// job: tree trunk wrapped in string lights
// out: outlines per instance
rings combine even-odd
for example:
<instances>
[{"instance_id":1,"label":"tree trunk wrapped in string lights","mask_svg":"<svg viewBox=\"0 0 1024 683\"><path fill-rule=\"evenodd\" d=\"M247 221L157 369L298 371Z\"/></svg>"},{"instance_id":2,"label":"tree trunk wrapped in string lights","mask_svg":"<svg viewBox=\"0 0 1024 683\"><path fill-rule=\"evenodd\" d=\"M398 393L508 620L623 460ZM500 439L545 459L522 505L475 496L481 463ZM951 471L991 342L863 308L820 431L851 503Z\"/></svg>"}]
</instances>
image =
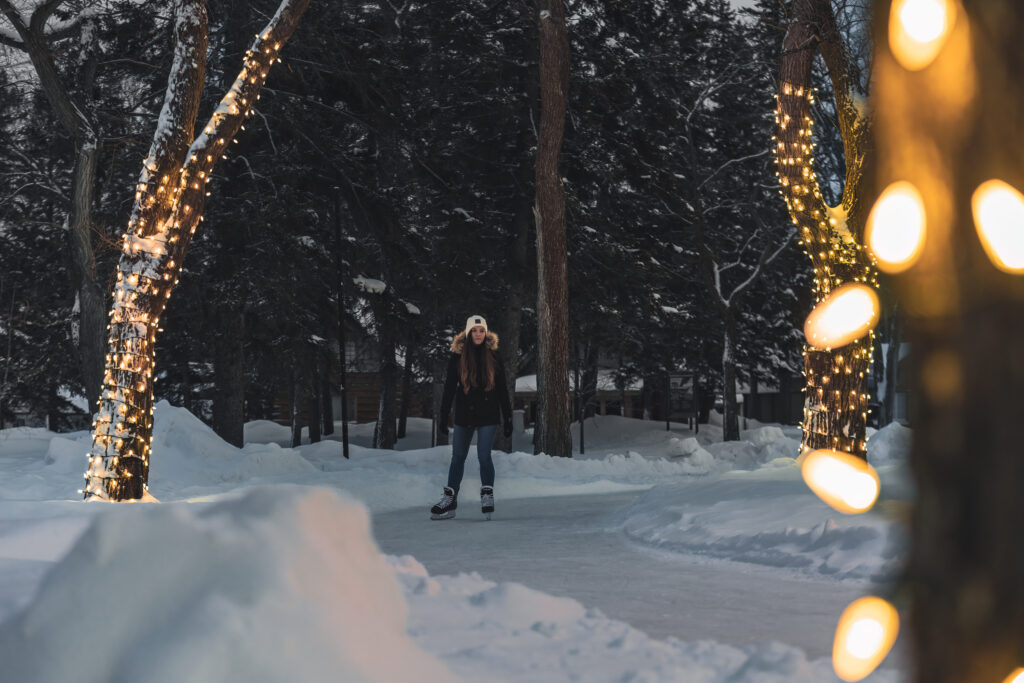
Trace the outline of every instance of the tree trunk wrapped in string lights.
<instances>
[{"instance_id":1,"label":"tree trunk wrapped in string lights","mask_svg":"<svg viewBox=\"0 0 1024 683\"><path fill-rule=\"evenodd\" d=\"M776 120L776 156L781 190L799 234L799 240L813 264L816 300L820 302L845 283L863 283L871 287L877 286L876 273L862 243L867 209L861 201L862 177L869 136L869 122L856 106L854 64L839 35L829 0L795 0L783 48ZM805 399L801 452L819 449L835 449L866 459L867 375L872 356L873 334L869 333L837 349L805 349ZM839 207L829 207L821 194L813 164L812 67L816 51L821 54L828 69L836 101L839 126L843 140L846 169L842 199Z\"/></svg>"},{"instance_id":2,"label":"tree trunk wrapped in string lights","mask_svg":"<svg viewBox=\"0 0 1024 683\"><path fill-rule=\"evenodd\" d=\"M222 157L251 110L281 47L293 33L310 0L285 0L245 54L244 66L197 138L193 134L204 79L208 33L205 0L182 0L175 6L175 53L156 132L137 185L133 210L124 239L110 315L108 354L83 495L85 499L118 500L140 499L146 494L152 442L155 344L159 321L178 277L191 239L199 222L214 162Z\"/></svg>"}]
</instances>

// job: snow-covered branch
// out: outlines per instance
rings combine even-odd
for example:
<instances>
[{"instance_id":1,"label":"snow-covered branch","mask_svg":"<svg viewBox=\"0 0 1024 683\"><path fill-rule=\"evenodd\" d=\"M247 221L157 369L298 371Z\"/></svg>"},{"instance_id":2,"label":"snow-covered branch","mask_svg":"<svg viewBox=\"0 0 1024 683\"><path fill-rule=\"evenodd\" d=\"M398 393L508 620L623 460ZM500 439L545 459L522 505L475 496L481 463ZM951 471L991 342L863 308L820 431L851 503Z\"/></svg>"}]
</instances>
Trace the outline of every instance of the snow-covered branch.
<instances>
[{"instance_id":1,"label":"snow-covered branch","mask_svg":"<svg viewBox=\"0 0 1024 683\"><path fill-rule=\"evenodd\" d=\"M733 158L726 161L720 166L709 174L697 187L698 192L702 188L716 176L731 165L758 158L763 157L770 154L770 150L766 149L765 150L741 157Z\"/></svg>"},{"instance_id":2,"label":"snow-covered branch","mask_svg":"<svg viewBox=\"0 0 1024 683\"><path fill-rule=\"evenodd\" d=\"M175 50L163 103L149 152L143 165L136 190L136 201L129 224L130 229L138 228L141 234L150 234L163 228L163 224L174 208L172 196L178 189L170 180L176 180L192 137L205 75L206 55L208 41L205 2L201 0L182 0L177 7L175 15Z\"/></svg>"},{"instance_id":3,"label":"snow-covered branch","mask_svg":"<svg viewBox=\"0 0 1024 683\"><path fill-rule=\"evenodd\" d=\"M757 265L748 277L735 288L726 300L726 305L731 306L733 301L743 294L749 287L757 281L764 269L772 263L782 253L797 234L796 229L791 229L780 243L777 249L769 255L767 247L761 257Z\"/></svg>"},{"instance_id":4,"label":"snow-covered branch","mask_svg":"<svg viewBox=\"0 0 1024 683\"><path fill-rule=\"evenodd\" d=\"M32 32L37 34L42 35L49 19L53 13L65 0L45 0L32 11L29 27Z\"/></svg>"}]
</instances>

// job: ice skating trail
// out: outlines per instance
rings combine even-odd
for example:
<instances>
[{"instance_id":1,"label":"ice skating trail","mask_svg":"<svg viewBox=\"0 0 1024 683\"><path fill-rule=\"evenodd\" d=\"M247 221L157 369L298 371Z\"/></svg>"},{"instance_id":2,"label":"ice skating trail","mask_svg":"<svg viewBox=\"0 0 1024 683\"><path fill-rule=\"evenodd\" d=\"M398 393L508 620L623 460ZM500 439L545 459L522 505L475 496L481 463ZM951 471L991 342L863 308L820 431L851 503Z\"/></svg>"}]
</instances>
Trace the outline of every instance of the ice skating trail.
<instances>
[{"instance_id":1,"label":"ice skating trail","mask_svg":"<svg viewBox=\"0 0 1024 683\"><path fill-rule=\"evenodd\" d=\"M812 658L830 656L836 620L847 604L865 593L867 583L792 575L777 569L649 549L630 542L622 533L609 533L611 511L631 503L641 492L628 492L498 500L493 520L485 521L471 487L452 520L431 521L426 507L379 513L373 516L373 532L383 553L414 555L432 575L476 572L489 581L520 583L550 594L569 597L658 638L674 637L687 641L710 639L740 647L778 641L803 649Z\"/></svg>"}]
</instances>

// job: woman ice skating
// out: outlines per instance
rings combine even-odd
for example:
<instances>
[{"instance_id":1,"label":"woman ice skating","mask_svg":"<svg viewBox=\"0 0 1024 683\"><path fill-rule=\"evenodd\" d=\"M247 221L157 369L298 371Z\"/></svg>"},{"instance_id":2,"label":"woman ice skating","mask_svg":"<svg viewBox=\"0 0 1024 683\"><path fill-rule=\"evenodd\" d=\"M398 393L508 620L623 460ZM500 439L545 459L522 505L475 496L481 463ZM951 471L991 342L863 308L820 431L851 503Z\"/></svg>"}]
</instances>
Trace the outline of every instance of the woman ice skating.
<instances>
[{"instance_id":1,"label":"woman ice skating","mask_svg":"<svg viewBox=\"0 0 1024 683\"><path fill-rule=\"evenodd\" d=\"M455 517L458 494L471 441L475 430L477 437L477 453L480 465L482 514L489 520L494 509L493 487L495 474L491 456L491 450L500 417L502 418L505 437L512 434L511 408L502 361L497 353L498 336L488 330L486 320L481 316L472 316L467 319L465 330L456 336L452 342L440 414L439 429L441 434L447 434L449 414L453 399L455 406L451 461L448 476L448 484L444 487L442 499L431 508L431 519L449 519Z\"/></svg>"}]
</instances>

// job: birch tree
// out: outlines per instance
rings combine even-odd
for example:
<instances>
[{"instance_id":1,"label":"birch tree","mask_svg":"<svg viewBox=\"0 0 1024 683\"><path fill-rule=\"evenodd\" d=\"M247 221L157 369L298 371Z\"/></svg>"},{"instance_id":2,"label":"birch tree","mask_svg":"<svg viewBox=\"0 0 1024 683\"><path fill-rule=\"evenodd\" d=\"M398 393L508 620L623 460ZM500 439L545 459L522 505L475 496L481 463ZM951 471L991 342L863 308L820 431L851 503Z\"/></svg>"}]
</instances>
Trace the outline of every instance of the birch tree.
<instances>
[{"instance_id":1,"label":"birch tree","mask_svg":"<svg viewBox=\"0 0 1024 683\"><path fill-rule=\"evenodd\" d=\"M205 73L208 30L205 0L181 0L174 8L175 52L157 128L136 187L134 206L123 241L110 315L110 333L101 394L83 495L87 499L122 500L142 498L146 494L152 442L155 344L159 321L179 275L191 238L199 224L212 169L224 154L254 106L273 62L296 28L310 0L285 0L245 53L243 68L197 137L194 130Z\"/></svg>"},{"instance_id":2,"label":"birch tree","mask_svg":"<svg viewBox=\"0 0 1024 683\"><path fill-rule=\"evenodd\" d=\"M863 245L868 206L865 201L864 167L869 154L870 120L858 105L856 65L839 32L830 0L794 0L782 51L776 125L777 166L782 191L800 242L814 267L814 295L819 302L842 285L855 282L877 286L876 272ZM840 348L819 350L805 347L805 400L801 450L837 449L866 459L866 437L867 377L874 337L869 334ZM842 136L846 170L840 206L830 207L823 198L814 168L812 65L816 54L820 54L826 65L836 103L838 125Z\"/></svg>"}]
</instances>

